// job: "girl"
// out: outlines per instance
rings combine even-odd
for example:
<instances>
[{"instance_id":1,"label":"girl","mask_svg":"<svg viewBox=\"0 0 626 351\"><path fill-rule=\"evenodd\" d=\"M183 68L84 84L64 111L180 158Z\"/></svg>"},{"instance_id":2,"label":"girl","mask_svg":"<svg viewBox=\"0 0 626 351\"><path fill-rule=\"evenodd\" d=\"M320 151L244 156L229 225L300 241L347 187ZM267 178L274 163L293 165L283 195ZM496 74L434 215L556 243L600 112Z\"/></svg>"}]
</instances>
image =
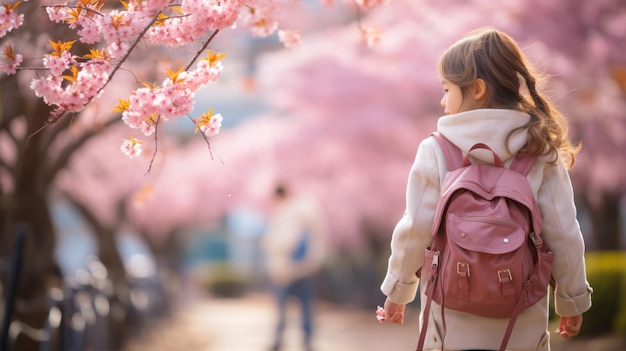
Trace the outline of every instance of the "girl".
<instances>
[{"instance_id":1,"label":"girl","mask_svg":"<svg viewBox=\"0 0 626 351\"><path fill-rule=\"evenodd\" d=\"M567 338L578 334L582 321L582 314L591 307L591 289L586 279L583 238L577 220L572 188L567 169L573 166L578 149L568 140L566 119L537 91L535 76L530 65L517 44L509 35L490 27L472 32L449 48L440 59L439 68L444 91L441 103L446 116L439 118L437 130L465 153L477 142L485 143L498 154L507 167L519 151L539 155L528 177L542 214L544 238L554 255L553 276L556 282L555 301L556 312L561 316L560 335ZM447 172L445 158L433 136L421 141L408 179L406 210L393 232L388 270L380 289L386 297L382 319L392 323L402 323L406 304L412 301L416 295L419 279L415 274L424 262L424 249L432 244L431 230L440 190L440 184ZM445 329L441 320L441 306L432 302L424 349L441 349L443 336L446 350L498 349L509 319L483 317L466 313L445 309ZM548 297L520 313L507 347L513 350L549 350L548 313ZM471 155L472 162L493 162L492 155L480 160L481 154ZM426 299L424 292L426 284L421 284L422 312Z\"/></svg>"}]
</instances>

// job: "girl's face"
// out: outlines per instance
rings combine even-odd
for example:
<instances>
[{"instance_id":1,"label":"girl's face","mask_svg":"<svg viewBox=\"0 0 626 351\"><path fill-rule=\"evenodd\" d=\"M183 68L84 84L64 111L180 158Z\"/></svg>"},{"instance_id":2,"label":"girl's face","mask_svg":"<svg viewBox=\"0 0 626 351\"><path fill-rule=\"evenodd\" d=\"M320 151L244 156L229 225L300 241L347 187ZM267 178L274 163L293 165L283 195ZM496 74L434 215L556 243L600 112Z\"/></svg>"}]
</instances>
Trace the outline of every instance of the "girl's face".
<instances>
[{"instance_id":1,"label":"girl's face","mask_svg":"<svg viewBox=\"0 0 626 351\"><path fill-rule=\"evenodd\" d=\"M477 79L475 83L468 88L468 93L464 95L462 88L458 85L444 78L442 81L444 93L441 101L441 105L444 109L446 115L459 113L479 108L481 108L483 103L485 90L484 83L481 79Z\"/></svg>"},{"instance_id":2,"label":"girl's face","mask_svg":"<svg viewBox=\"0 0 626 351\"><path fill-rule=\"evenodd\" d=\"M461 87L445 79L442 80L443 88L443 96L441 101L441 105L444 109L444 113L447 115L460 113L468 110L465 101Z\"/></svg>"}]
</instances>

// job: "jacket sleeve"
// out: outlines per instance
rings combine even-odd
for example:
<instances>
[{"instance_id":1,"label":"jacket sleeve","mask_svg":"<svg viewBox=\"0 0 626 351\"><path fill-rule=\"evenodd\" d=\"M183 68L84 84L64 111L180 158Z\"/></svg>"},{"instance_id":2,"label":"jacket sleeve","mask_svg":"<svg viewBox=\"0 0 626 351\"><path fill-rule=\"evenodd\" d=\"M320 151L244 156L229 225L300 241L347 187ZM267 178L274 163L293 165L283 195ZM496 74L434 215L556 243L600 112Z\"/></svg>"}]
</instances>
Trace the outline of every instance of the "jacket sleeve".
<instances>
[{"instance_id":1,"label":"jacket sleeve","mask_svg":"<svg viewBox=\"0 0 626 351\"><path fill-rule=\"evenodd\" d=\"M556 282L555 299L555 310L559 316L570 316L579 315L591 308L591 298L592 290L587 281L584 255L585 251L584 241L576 214L572 184L566 168L562 164L554 165L546 164L544 171L544 178L537 196L538 204L542 213L543 227L543 235L550 249L554 255L554 261L552 271L553 276Z\"/></svg>"},{"instance_id":2,"label":"jacket sleeve","mask_svg":"<svg viewBox=\"0 0 626 351\"><path fill-rule=\"evenodd\" d=\"M431 230L440 190L438 159L435 150L440 150L435 145L434 138L430 137L422 142L418 148L415 160L410 171L406 193L406 209L403 215L394 228L391 241L391 253L388 263L388 269L380 290L394 303L405 304L410 302L415 298L419 280L415 272L422 266L424 259L424 251L432 242Z\"/></svg>"}]
</instances>

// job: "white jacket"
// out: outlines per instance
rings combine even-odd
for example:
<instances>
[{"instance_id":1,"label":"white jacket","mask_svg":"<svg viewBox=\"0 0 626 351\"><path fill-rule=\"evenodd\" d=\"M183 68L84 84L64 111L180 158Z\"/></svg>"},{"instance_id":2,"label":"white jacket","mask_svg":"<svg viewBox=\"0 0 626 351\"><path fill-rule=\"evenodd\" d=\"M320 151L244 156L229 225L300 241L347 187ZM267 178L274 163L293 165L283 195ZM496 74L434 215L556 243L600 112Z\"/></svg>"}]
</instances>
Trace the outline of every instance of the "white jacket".
<instances>
[{"instance_id":1,"label":"white jacket","mask_svg":"<svg viewBox=\"0 0 626 351\"><path fill-rule=\"evenodd\" d=\"M562 163L550 165L551 156L538 157L528 176L542 214L544 238L554 255L553 276L557 283L555 305L557 313L562 316L580 315L591 307L591 290L586 279L583 239L577 219L572 186L567 170ZM406 195L406 211L393 230L388 270L380 289L392 302L405 304L412 301L416 295L419 281L415 273L423 264L425 248L433 242L431 230L440 190L440 184L447 171L445 159L437 143L432 136L421 141L413 166L410 171ZM529 115L513 110L481 109L442 117L438 120L438 131L461 149L464 154L477 142L484 142L498 154L507 167L512 161L512 157L526 144L527 131L523 130L510 138L508 152L504 141L510 131L527 123ZM509 319L488 318L445 309L446 331L445 350L476 349L498 349ZM533 306L523 311L518 318L508 346L512 350L549 350L548 313L548 302L546 298ZM425 349L441 349L442 339L441 307L432 302ZM492 154L477 150L471 154L473 162L493 162ZM425 303L424 289L426 284L421 285L421 302Z\"/></svg>"}]
</instances>

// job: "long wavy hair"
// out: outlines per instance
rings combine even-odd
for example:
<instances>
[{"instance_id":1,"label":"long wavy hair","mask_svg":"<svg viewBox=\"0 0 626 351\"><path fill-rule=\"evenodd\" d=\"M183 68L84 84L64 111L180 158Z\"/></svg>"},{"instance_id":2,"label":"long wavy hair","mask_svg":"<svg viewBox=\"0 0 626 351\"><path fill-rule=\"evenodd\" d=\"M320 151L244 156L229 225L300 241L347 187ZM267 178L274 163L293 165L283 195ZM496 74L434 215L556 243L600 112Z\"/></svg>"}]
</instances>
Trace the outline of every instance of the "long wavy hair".
<instances>
[{"instance_id":1,"label":"long wavy hair","mask_svg":"<svg viewBox=\"0 0 626 351\"><path fill-rule=\"evenodd\" d=\"M500 108L517 110L531 115L528 124L513 130L507 137L507 142L512 135L528 128L527 142L521 151L541 155L554 155L553 164L562 158L565 165L570 169L574 164L576 155L580 149L580 144L574 146L568 136L567 119L537 90L537 83L541 77L522 52L515 40L503 32L490 27L486 27L471 32L446 50L439 61L439 72L443 78L461 87L464 94L474 81L479 78L485 81L487 88L484 108Z\"/></svg>"}]
</instances>

